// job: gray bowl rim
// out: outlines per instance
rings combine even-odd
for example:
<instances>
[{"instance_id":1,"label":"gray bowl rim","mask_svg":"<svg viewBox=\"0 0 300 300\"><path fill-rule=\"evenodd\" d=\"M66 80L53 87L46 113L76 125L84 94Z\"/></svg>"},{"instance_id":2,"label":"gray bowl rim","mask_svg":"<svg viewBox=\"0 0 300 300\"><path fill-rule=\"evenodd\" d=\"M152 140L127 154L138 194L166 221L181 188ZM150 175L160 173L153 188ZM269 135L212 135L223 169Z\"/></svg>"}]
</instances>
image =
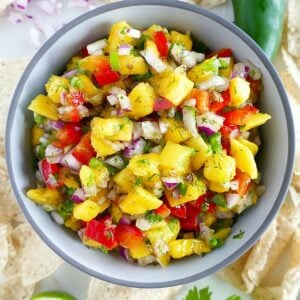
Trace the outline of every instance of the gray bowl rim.
<instances>
[{"instance_id":1,"label":"gray bowl rim","mask_svg":"<svg viewBox=\"0 0 300 300\"><path fill-rule=\"evenodd\" d=\"M288 99L285 90L277 72L270 61L254 40L232 23L226 20L212 12L198 6L174 0L128 0L104 5L88 12L76 18L57 31L37 52L25 70L17 86L9 109L8 118L6 125L6 158L9 175L13 190L19 204L24 214L31 225L43 241L57 254L65 261L80 270L96 278L116 284L130 287L145 288L159 288L185 284L201 279L225 267L236 260L252 246L260 237L274 218L280 208L288 189L291 178L293 168L295 152L295 134L292 114ZM124 280L116 279L98 272L79 263L74 259L67 255L56 245L51 240L36 223L24 204L17 186L14 176L14 169L10 150L11 146L11 129L17 105L25 83L27 78L48 48L52 45L68 31L88 19L106 12L125 7L140 6L143 5L169 6L197 13L213 20L231 31L246 43L256 54L263 63L272 77L282 101L287 122L288 132L288 158L283 181L278 195L270 212L264 222L246 243L242 244L240 248L220 263L204 271L188 277L170 281L152 283L142 282L135 282Z\"/></svg>"}]
</instances>

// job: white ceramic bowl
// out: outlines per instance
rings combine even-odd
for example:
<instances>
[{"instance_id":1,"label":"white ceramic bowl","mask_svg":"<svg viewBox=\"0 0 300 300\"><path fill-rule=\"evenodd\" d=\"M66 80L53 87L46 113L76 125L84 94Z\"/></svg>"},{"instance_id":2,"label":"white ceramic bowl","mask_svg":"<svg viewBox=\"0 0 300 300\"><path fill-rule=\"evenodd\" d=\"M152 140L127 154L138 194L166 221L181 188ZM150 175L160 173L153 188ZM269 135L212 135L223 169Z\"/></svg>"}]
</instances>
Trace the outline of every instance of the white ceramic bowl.
<instances>
[{"instance_id":1,"label":"white ceramic bowl","mask_svg":"<svg viewBox=\"0 0 300 300\"><path fill-rule=\"evenodd\" d=\"M22 210L37 233L52 249L66 261L83 271L95 277L121 285L137 287L163 287L191 282L206 276L224 267L242 255L260 237L274 217L285 196L291 176L294 156L294 131L292 117L286 94L278 76L272 65L255 43L234 25L208 11L185 3L167 0L129 0L97 8L81 16L65 26L49 39L34 57L24 73L17 87L9 113L7 125L6 145L8 168L13 188ZM262 181L266 186L266 191L257 204L246 212L233 227L232 233L225 245L202 258L195 256L173 262L166 268L155 266L142 267L126 263L123 259L91 250L82 245L77 236L57 225L45 211L28 199L25 194L28 188L35 186L35 165L31 144L30 131L33 124L32 113L26 109L33 96L44 91L44 85L51 74L60 74L71 56L88 43L106 36L111 25L119 20L126 20L135 27L144 28L155 23L184 32L189 31L196 38L205 42L213 49L229 47L233 48L237 60L248 59L262 70L264 87L261 97L260 106L262 110L272 115L272 119L261 130L264 143L259 168L262 172ZM240 229L246 231L242 240L231 239Z\"/></svg>"}]
</instances>

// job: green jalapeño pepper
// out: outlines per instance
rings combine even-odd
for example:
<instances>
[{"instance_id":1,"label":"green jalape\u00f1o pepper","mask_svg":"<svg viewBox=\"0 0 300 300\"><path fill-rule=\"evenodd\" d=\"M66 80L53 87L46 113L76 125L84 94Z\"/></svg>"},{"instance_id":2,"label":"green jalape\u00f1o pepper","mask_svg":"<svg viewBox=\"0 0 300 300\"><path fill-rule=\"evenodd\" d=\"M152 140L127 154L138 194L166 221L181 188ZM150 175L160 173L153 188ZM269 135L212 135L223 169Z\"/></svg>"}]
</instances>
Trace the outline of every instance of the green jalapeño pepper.
<instances>
[{"instance_id":1,"label":"green jalape\u00f1o pepper","mask_svg":"<svg viewBox=\"0 0 300 300\"><path fill-rule=\"evenodd\" d=\"M33 300L75 300L77 299L68 293L59 291L47 291L35 295L30 299Z\"/></svg>"},{"instance_id":2,"label":"green jalape\u00f1o pepper","mask_svg":"<svg viewBox=\"0 0 300 300\"><path fill-rule=\"evenodd\" d=\"M284 0L233 0L234 16L236 25L238 26L254 39L257 43L264 51L267 56L272 60L279 49L283 29L286 1Z\"/></svg>"}]
</instances>

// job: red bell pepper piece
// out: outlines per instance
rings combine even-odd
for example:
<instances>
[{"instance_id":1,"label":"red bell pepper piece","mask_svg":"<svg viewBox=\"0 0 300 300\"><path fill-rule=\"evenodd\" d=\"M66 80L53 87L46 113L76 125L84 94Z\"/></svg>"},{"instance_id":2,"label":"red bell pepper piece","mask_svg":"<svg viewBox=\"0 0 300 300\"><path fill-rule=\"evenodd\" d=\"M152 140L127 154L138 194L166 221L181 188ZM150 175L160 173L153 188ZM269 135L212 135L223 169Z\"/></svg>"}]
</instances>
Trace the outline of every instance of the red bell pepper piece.
<instances>
[{"instance_id":1,"label":"red bell pepper piece","mask_svg":"<svg viewBox=\"0 0 300 300\"><path fill-rule=\"evenodd\" d=\"M222 115L225 119L224 124L227 125L237 125L242 126L240 125L245 125L249 117L257 113L258 113L259 110L251 104L248 104L243 107L239 109L237 109L223 113Z\"/></svg>"},{"instance_id":2,"label":"red bell pepper piece","mask_svg":"<svg viewBox=\"0 0 300 300\"><path fill-rule=\"evenodd\" d=\"M169 208L166 206L168 205L162 204L160 207L154 210L154 213L158 215L163 218L167 218L170 214L171 212Z\"/></svg>"},{"instance_id":3,"label":"red bell pepper piece","mask_svg":"<svg viewBox=\"0 0 300 300\"><path fill-rule=\"evenodd\" d=\"M229 137L227 138L231 137L233 138L235 137L239 134L239 130L238 126L234 125L224 125L220 128L220 132L223 138L224 137Z\"/></svg>"},{"instance_id":4,"label":"red bell pepper piece","mask_svg":"<svg viewBox=\"0 0 300 300\"><path fill-rule=\"evenodd\" d=\"M78 123L67 123L62 129L58 130L55 134L56 141L52 143L54 146L63 148L69 145L77 144L80 140L83 134L83 133Z\"/></svg>"},{"instance_id":5,"label":"red bell pepper piece","mask_svg":"<svg viewBox=\"0 0 300 300\"><path fill-rule=\"evenodd\" d=\"M217 113L221 112L223 108L224 108L229 105L230 100L230 96L229 89L221 93L223 100L224 101L220 102L215 101L210 103L210 108L209 108L211 112Z\"/></svg>"},{"instance_id":6,"label":"red bell pepper piece","mask_svg":"<svg viewBox=\"0 0 300 300\"><path fill-rule=\"evenodd\" d=\"M100 86L113 83L119 80L120 76L118 72L112 70L111 66L110 65L109 59L105 57L102 58L97 61L97 67L96 71L94 75L97 82Z\"/></svg>"},{"instance_id":7,"label":"red bell pepper piece","mask_svg":"<svg viewBox=\"0 0 300 300\"><path fill-rule=\"evenodd\" d=\"M122 247L127 248L133 248L138 246L143 240L143 234L136 226L123 224L118 224L116 228L115 236L117 241Z\"/></svg>"},{"instance_id":8,"label":"red bell pepper piece","mask_svg":"<svg viewBox=\"0 0 300 300\"><path fill-rule=\"evenodd\" d=\"M172 215L177 217L180 218L184 219L187 218L187 210L186 205L182 204L183 205L179 205L174 207L170 207L170 210Z\"/></svg>"},{"instance_id":9,"label":"red bell pepper piece","mask_svg":"<svg viewBox=\"0 0 300 300\"><path fill-rule=\"evenodd\" d=\"M163 58L167 58L168 54L168 41L166 37L166 36L163 31L158 31L154 33L154 40L156 44L156 45L161 57Z\"/></svg>"},{"instance_id":10,"label":"red bell pepper piece","mask_svg":"<svg viewBox=\"0 0 300 300\"><path fill-rule=\"evenodd\" d=\"M53 164L49 163L45 158L44 160L40 161L40 170L47 186L47 187L51 188L55 188L60 186L61 184L57 178L59 177L60 168L59 164Z\"/></svg>"},{"instance_id":11,"label":"red bell pepper piece","mask_svg":"<svg viewBox=\"0 0 300 300\"><path fill-rule=\"evenodd\" d=\"M220 57L232 57L233 55L232 53L232 49L228 48L222 48L222 49L215 51L207 55L206 57L209 58L216 56L219 58Z\"/></svg>"},{"instance_id":12,"label":"red bell pepper piece","mask_svg":"<svg viewBox=\"0 0 300 300\"><path fill-rule=\"evenodd\" d=\"M174 106L173 105L169 100L168 100L164 98L157 98L155 101L153 109L155 111L159 111L169 109Z\"/></svg>"},{"instance_id":13,"label":"red bell pepper piece","mask_svg":"<svg viewBox=\"0 0 300 300\"><path fill-rule=\"evenodd\" d=\"M109 215L108 217L100 218L97 220L95 219L88 222L85 231L86 238L87 237L99 243L109 250L111 250L118 246L118 245L117 241L115 237L116 231L116 225L112 225L112 219Z\"/></svg>"},{"instance_id":14,"label":"red bell pepper piece","mask_svg":"<svg viewBox=\"0 0 300 300\"><path fill-rule=\"evenodd\" d=\"M196 99L196 107L200 114L204 114L205 113L209 110L210 102L210 94L208 91L196 89L193 89L190 96L191 99Z\"/></svg>"},{"instance_id":15,"label":"red bell pepper piece","mask_svg":"<svg viewBox=\"0 0 300 300\"><path fill-rule=\"evenodd\" d=\"M96 153L94 149L91 144L91 132L89 132L83 136L80 141L76 146L72 152L72 155L79 161L83 164L88 165L89 162L91 158L96 156Z\"/></svg>"}]
</instances>

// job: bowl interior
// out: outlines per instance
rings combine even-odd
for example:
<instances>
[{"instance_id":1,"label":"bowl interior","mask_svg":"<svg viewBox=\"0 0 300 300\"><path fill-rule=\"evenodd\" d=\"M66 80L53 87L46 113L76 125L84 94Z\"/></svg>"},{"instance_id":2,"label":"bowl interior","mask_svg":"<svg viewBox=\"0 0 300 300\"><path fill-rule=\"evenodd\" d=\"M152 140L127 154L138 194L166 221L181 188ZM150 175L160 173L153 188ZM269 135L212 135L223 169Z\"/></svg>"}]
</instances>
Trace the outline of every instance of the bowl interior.
<instances>
[{"instance_id":1,"label":"bowl interior","mask_svg":"<svg viewBox=\"0 0 300 300\"><path fill-rule=\"evenodd\" d=\"M167 4L160 4L156 1L148 1L148 5L142 1L125 1L125 2L97 9L79 18L59 31L37 54L19 83L9 117L7 136L8 162L13 185L19 201L27 217L41 237L60 255L69 262L92 275L115 283L140 287L159 287L173 285L195 280L210 274L234 260L251 246L264 230L275 214L285 193L289 180L293 155L292 123L286 98L281 85L273 69L254 44L247 45L245 36L232 31L233 26L217 17L210 18L212 14L198 8L181 3L162 1ZM213 49L229 47L234 49L234 53L237 60L249 59L262 70L264 87L261 97L260 108L272 115L272 119L261 130L263 141L262 159L259 168L262 172L262 183L266 185L266 191L257 204L243 215L234 226L231 236L223 247L204 257L193 257L173 262L167 269L151 266L144 268L128 264L119 258L88 249L82 245L77 236L63 229L54 222L46 212L25 197L28 188L35 186L35 166L31 146L30 129L33 124L32 115L26 108L33 97L44 92L44 85L51 74L60 74L71 57L87 43L106 36L111 25L120 20L127 20L133 27L144 28L154 23L160 24L168 28L191 32L194 38L204 41ZM232 235L238 233L240 229L246 231L242 240L232 239Z\"/></svg>"}]
</instances>

